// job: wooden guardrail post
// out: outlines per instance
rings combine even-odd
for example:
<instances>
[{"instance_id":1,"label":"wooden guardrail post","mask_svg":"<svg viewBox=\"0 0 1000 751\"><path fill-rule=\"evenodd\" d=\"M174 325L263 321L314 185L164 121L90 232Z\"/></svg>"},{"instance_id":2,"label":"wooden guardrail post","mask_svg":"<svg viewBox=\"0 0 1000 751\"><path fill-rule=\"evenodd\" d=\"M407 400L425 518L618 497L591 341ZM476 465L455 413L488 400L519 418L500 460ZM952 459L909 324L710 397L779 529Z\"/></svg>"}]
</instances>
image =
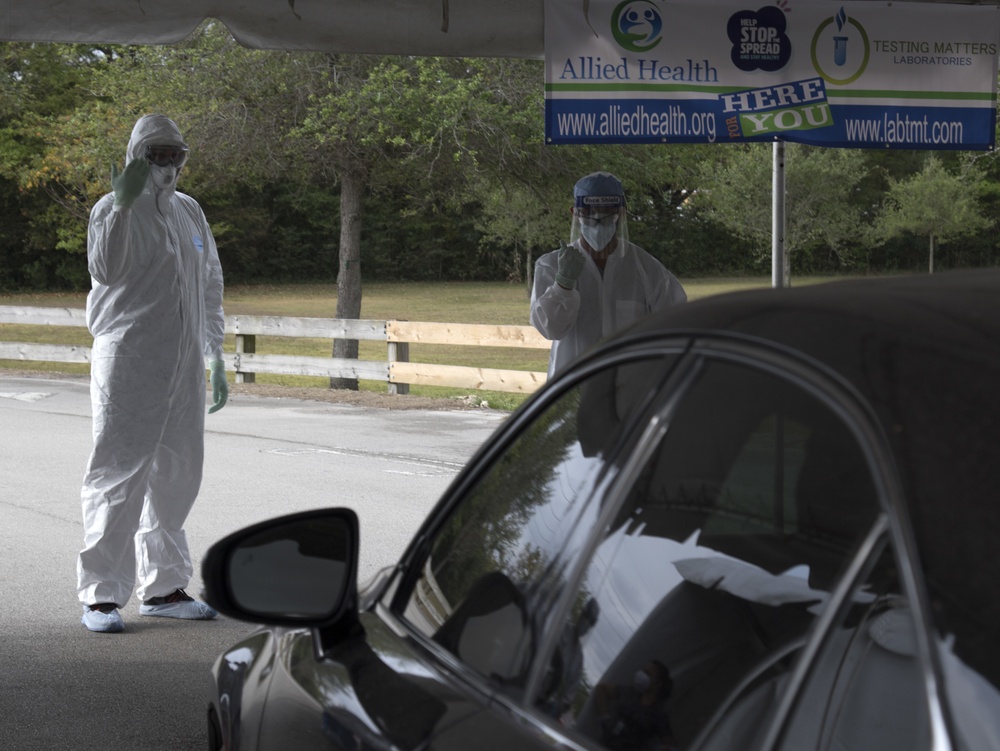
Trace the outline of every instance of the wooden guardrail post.
<instances>
[{"instance_id":1,"label":"wooden guardrail post","mask_svg":"<svg viewBox=\"0 0 1000 751\"><path fill-rule=\"evenodd\" d=\"M256 353L256 339L255 335L241 334L236 334L235 339L235 350L238 355L246 353L251 354ZM236 374L236 384L255 383L255 373L251 372L243 372L237 369ZM235 361L240 362L240 358L238 356Z\"/></svg>"},{"instance_id":2,"label":"wooden guardrail post","mask_svg":"<svg viewBox=\"0 0 1000 751\"><path fill-rule=\"evenodd\" d=\"M387 358L391 372L393 363L400 362L409 362L409 342L398 342L389 340L387 343ZM409 394L409 383L397 383L390 380L388 384L388 393L394 395L404 395Z\"/></svg>"}]
</instances>

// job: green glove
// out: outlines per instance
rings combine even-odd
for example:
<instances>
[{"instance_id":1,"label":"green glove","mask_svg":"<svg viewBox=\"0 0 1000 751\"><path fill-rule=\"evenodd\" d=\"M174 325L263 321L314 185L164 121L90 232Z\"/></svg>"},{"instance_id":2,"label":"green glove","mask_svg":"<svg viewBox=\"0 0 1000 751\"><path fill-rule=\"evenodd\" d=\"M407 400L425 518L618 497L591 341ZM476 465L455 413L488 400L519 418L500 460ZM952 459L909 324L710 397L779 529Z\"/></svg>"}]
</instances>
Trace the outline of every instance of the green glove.
<instances>
[{"instance_id":1,"label":"green glove","mask_svg":"<svg viewBox=\"0 0 1000 751\"><path fill-rule=\"evenodd\" d=\"M128 208L132 206L143 190L150 172L150 163L143 158L134 160L128 164L120 175L115 164L111 165L111 183L115 195L114 204Z\"/></svg>"},{"instance_id":2,"label":"green glove","mask_svg":"<svg viewBox=\"0 0 1000 751\"><path fill-rule=\"evenodd\" d=\"M212 389L213 405L208 411L209 415L221 409L226 404L228 397L228 385L225 370L225 364L223 360L215 360L210 362L210 384Z\"/></svg>"},{"instance_id":3,"label":"green glove","mask_svg":"<svg viewBox=\"0 0 1000 751\"><path fill-rule=\"evenodd\" d=\"M555 279L560 286L568 289L572 289L582 272L584 266L585 260L583 253L573 246L564 245L559 251L557 273Z\"/></svg>"}]
</instances>

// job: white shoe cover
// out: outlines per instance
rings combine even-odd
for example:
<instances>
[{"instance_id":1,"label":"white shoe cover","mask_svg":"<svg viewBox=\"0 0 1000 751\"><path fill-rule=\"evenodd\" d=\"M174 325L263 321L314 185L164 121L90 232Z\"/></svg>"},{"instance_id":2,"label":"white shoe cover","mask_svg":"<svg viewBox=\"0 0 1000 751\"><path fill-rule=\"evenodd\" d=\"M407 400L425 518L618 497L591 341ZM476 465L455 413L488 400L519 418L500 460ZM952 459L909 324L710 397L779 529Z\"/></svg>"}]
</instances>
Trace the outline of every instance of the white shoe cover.
<instances>
[{"instance_id":1,"label":"white shoe cover","mask_svg":"<svg viewBox=\"0 0 1000 751\"><path fill-rule=\"evenodd\" d=\"M105 613L98 610L92 610L88 607L85 607L81 622L90 630L95 632L114 633L122 632L124 629L124 622L118 610L113 610L109 613Z\"/></svg>"}]
</instances>

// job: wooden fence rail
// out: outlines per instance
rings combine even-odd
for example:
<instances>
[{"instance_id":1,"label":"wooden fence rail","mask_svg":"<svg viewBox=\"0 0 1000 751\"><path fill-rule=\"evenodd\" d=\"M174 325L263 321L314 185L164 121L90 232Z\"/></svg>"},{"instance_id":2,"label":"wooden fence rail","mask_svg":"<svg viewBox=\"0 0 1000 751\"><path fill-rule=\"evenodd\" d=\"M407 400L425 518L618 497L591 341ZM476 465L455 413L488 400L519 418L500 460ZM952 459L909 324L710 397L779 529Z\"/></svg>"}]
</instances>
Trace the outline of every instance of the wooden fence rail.
<instances>
[{"instance_id":1,"label":"wooden fence rail","mask_svg":"<svg viewBox=\"0 0 1000 751\"><path fill-rule=\"evenodd\" d=\"M225 353L227 369L235 371L237 383L253 382L257 373L362 379L386 382L389 393L407 393L410 384L454 387L492 391L532 393L546 381L546 372L509 370L409 362L409 344L438 344L493 347L548 349L551 344L531 326L469 324L234 315L226 317L226 333L236 336L235 353ZM386 345L386 360L380 361L266 354L257 353L257 337L278 337L384 341ZM90 363L90 347L70 345L50 345L0 341L0 360ZM86 327L85 310L68 308L0 306L0 324Z\"/></svg>"}]
</instances>

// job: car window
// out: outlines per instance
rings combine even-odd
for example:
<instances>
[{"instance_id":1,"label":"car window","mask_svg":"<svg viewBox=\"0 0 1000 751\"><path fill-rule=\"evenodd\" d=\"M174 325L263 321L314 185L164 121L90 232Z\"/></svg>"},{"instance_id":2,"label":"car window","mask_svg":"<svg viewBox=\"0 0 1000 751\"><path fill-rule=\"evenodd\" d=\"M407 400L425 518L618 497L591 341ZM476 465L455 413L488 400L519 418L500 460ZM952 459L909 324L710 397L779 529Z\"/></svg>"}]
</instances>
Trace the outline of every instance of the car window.
<instances>
[{"instance_id":1,"label":"car window","mask_svg":"<svg viewBox=\"0 0 1000 751\"><path fill-rule=\"evenodd\" d=\"M434 532L434 541L401 615L413 627L457 656L468 666L510 692L518 693L524 685L548 605L564 591L564 571L574 549L587 539L599 511L590 501L597 487L617 470L606 461L632 433L628 426L653 392L652 386L668 374L674 358L666 357L613 366L597 371L541 408L481 475L470 490L453 505L449 515Z\"/></svg>"},{"instance_id":2,"label":"car window","mask_svg":"<svg viewBox=\"0 0 1000 751\"><path fill-rule=\"evenodd\" d=\"M992 708L996 708L1000 682L1000 598L983 594L995 592L1000 570L995 538L1000 527L1000 505L997 501L997 489L1000 484L1000 432L995 415L1000 414L1000 369L987 365L976 348L964 348L944 359L913 347L899 353L899 373L910 374L920 368L921 378L907 377L906 386L894 395L896 409L907 416L908 426L902 438L902 474L910 478L909 509L931 604L930 613L952 659L980 676L961 689L948 692L948 697L963 696L961 710L953 699L952 712L965 711L974 703L963 697L981 691L973 686L981 680L992 686ZM1000 714L994 713L993 745L1000 748ZM926 368L926 362L939 362L938 367ZM962 384L961 393L955 393L954 384Z\"/></svg>"},{"instance_id":3,"label":"car window","mask_svg":"<svg viewBox=\"0 0 1000 751\"><path fill-rule=\"evenodd\" d=\"M825 403L789 382L753 368L719 361L709 363L668 419L669 427L621 502L586 567L537 706L561 724L611 749L640 748L650 743L688 749L714 724L714 717L757 683L769 682L788 671L814 619L824 606L845 564L877 517L877 495L865 457L847 427ZM743 733L732 748L746 748L749 734Z\"/></svg>"},{"instance_id":4,"label":"car window","mask_svg":"<svg viewBox=\"0 0 1000 751\"><path fill-rule=\"evenodd\" d=\"M917 654L916 627L907 599L903 596L892 552L887 546L877 558L872 570L846 601L833 628L828 632L795 703L791 719L780 744L781 749L841 748L859 751L906 751L931 747L930 723L921 664ZM766 687L756 687L746 697L743 712L754 711L755 694L762 698L773 693Z\"/></svg>"}]
</instances>

